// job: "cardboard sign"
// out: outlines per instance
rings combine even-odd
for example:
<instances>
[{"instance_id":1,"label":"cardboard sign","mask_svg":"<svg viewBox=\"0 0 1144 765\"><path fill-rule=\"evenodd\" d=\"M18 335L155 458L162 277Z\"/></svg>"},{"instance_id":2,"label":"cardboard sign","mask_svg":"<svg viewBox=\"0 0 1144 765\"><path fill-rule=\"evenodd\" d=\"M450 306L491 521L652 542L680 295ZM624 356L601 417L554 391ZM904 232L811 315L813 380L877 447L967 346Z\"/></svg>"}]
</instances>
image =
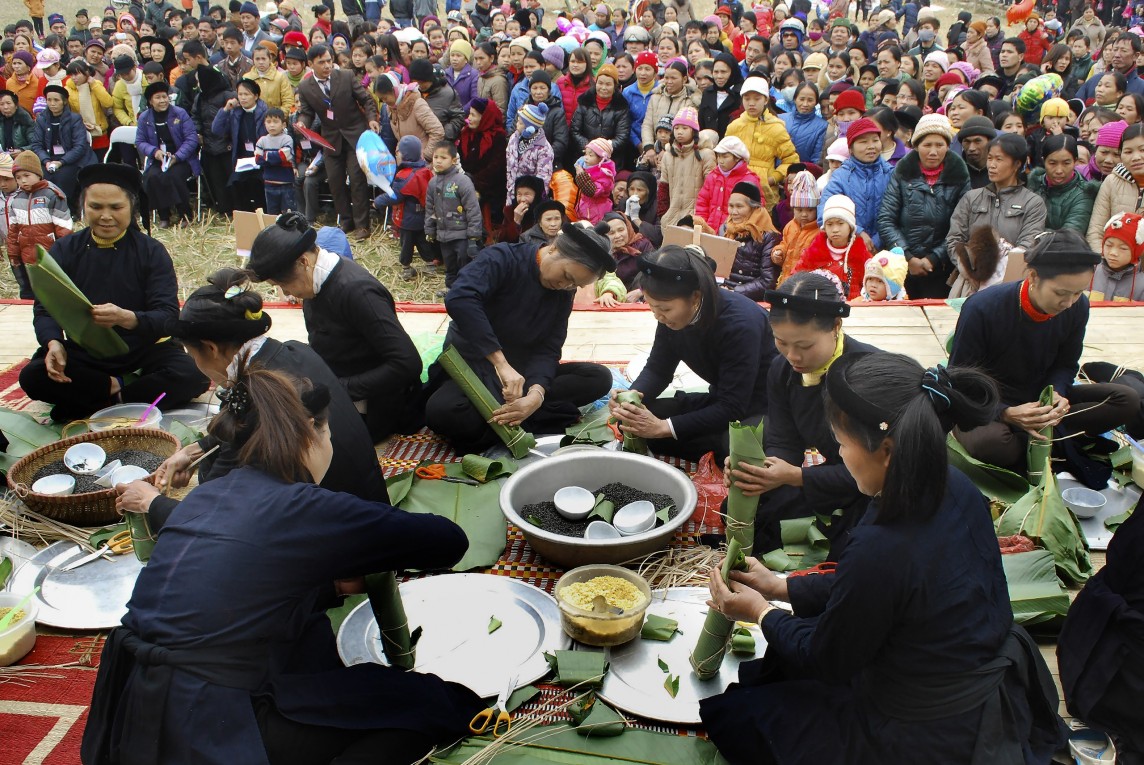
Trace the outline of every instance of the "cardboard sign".
<instances>
[{"instance_id":1,"label":"cardboard sign","mask_svg":"<svg viewBox=\"0 0 1144 765\"><path fill-rule=\"evenodd\" d=\"M716 263L716 276L723 280L730 274L739 245L737 241L719 236L703 233L698 228L692 229L675 226L663 226L663 244L685 246L692 244L697 244L703 249L707 256L712 258Z\"/></svg>"},{"instance_id":2,"label":"cardboard sign","mask_svg":"<svg viewBox=\"0 0 1144 765\"><path fill-rule=\"evenodd\" d=\"M234 211L233 219L236 241L236 247L239 257L249 258L254 240L261 231L275 223L277 216L264 214L261 208L257 208L256 212Z\"/></svg>"}]
</instances>

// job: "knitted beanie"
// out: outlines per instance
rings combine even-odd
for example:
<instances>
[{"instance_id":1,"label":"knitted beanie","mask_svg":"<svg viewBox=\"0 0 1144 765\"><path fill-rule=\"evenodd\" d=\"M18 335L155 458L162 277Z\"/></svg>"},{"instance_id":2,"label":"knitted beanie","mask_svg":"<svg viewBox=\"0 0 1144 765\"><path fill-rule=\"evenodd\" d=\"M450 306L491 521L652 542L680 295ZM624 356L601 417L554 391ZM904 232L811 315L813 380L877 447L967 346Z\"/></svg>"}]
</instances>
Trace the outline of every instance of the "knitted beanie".
<instances>
[{"instance_id":1,"label":"knitted beanie","mask_svg":"<svg viewBox=\"0 0 1144 765\"><path fill-rule=\"evenodd\" d=\"M557 69L563 69L565 56L563 48L559 45L554 44L546 47L542 53L542 58Z\"/></svg>"},{"instance_id":2,"label":"knitted beanie","mask_svg":"<svg viewBox=\"0 0 1144 765\"><path fill-rule=\"evenodd\" d=\"M1123 133L1128 127L1127 123L1122 120L1104 124L1099 129L1095 143L1097 147L1109 147L1119 149Z\"/></svg>"},{"instance_id":3,"label":"knitted beanie","mask_svg":"<svg viewBox=\"0 0 1144 765\"><path fill-rule=\"evenodd\" d=\"M518 114L525 124L540 128L544 127L546 117L548 112L548 108L546 104L530 104L523 107L519 110Z\"/></svg>"},{"instance_id":4,"label":"knitted beanie","mask_svg":"<svg viewBox=\"0 0 1144 765\"><path fill-rule=\"evenodd\" d=\"M863 281L870 278L880 279L886 286L888 299L895 299L901 290L908 272L908 263L903 255L895 252L883 251L867 260L864 269L864 276Z\"/></svg>"},{"instance_id":5,"label":"knitted beanie","mask_svg":"<svg viewBox=\"0 0 1144 765\"><path fill-rule=\"evenodd\" d=\"M6 152L0 153L0 177L5 177L10 178L14 177L14 172L13 168L14 164L12 156Z\"/></svg>"},{"instance_id":6,"label":"knitted beanie","mask_svg":"<svg viewBox=\"0 0 1144 765\"><path fill-rule=\"evenodd\" d=\"M635 59L635 67L647 65L658 72L658 56L654 53L649 51L645 51L638 54Z\"/></svg>"},{"instance_id":7,"label":"knitted beanie","mask_svg":"<svg viewBox=\"0 0 1144 765\"><path fill-rule=\"evenodd\" d=\"M850 148L859 137L869 134L881 134L881 129L878 124L871 119L863 117L850 125L847 131L846 136L847 147Z\"/></svg>"},{"instance_id":8,"label":"knitted beanie","mask_svg":"<svg viewBox=\"0 0 1144 765\"><path fill-rule=\"evenodd\" d=\"M673 127L674 119L670 114L661 117L656 124L656 130L664 129L665 130L671 131Z\"/></svg>"},{"instance_id":9,"label":"knitted beanie","mask_svg":"<svg viewBox=\"0 0 1144 765\"><path fill-rule=\"evenodd\" d=\"M805 170L796 173L789 186L789 200L791 207L817 208L820 198L815 178L811 172Z\"/></svg>"},{"instance_id":10,"label":"knitted beanie","mask_svg":"<svg viewBox=\"0 0 1144 765\"><path fill-rule=\"evenodd\" d=\"M827 149L825 159L832 160L843 162L850 157L849 147L845 138L841 137L833 142Z\"/></svg>"},{"instance_id":11,"label":"knitted beanie","mask_svg":"<svg viewBox=\"0 0 1144 765\"><path fill-rule=\"evenodd\" d=\"M739 194L745 196L757 205L761 203L761 196L760 191L757 185L747 182L739 182L732 188L732 194Z\"/></svg>"},{"instance_id":12,"label":"knitted beanie","mask_svg":"<svg viewBox=\"0 0 1144 765\"><path fill-rule=\"evenodd\" d=\"M253 2L242 2L239 12L240 14L249 14L260 18L260 13L257 5Z\"/></svg>"},{"instance_id":13,"label":"knitted beanie","mask_svg":"<svg viewBox=\"0 0 1144 765\"><path fill-rule=\"evenodd\" d=\"M833 219L841 220L849 225L852 229L856 231L856 211L854 202L844 194L834 194L825 201L822 215L824 223Z\"/></svg>"},{"instance_id":14,"label":"knitted beanie","mask_svg":"<svg viewBox=\"0 0 1144 765\"><path fill-rule=\"evenodd\" d=\"M411 135L406 135L401 138L397 145L397 150L401 155L404 161L409 162L415 161L422 157L423 149L422 143L418 137Z\"/></svg>"},{"instance_id":15,"label":"knitted beanie","mask_svg":"<svg viewBox=\"0 0 1144 765\"><path fill-rule=\"evenodd\" d=\"M948 71L950 67L949 56L943 51L934 51L925 57L923 64L934 63L938 65L942 69L943 73Z\"/></svg>"},{"instance_id":16,"label":"knitted beanie","mask_svg":"<svg viewBox=\"0 0 1144 765\"><path fill-rule=\"evenodd\" d=\"M594 152L601 160L608 159L612 156L613 146L610 140L603 138L596 138L587 143L587 148Z\"/></svg>"},{"instance_id":17,"label":"knitted beanie","mask_svg":"<svg viewBox=\"0 0 1144 765\"><path fill-rule=\"evenodd\" d=\"M942 87L949 85L956 85L965 86L967 81L964 74L957 71L946 71L936 82L933 89L938 90Z\"/></svg>"},{"instance_id":18,"label":"knitted beanie","mask_svg":"<svg viewBox=\"0 0 1144 765\"><path fill-rule=\"evenodd\" d=\"M1064 99L1058 97L1048 99L1042 104L1040 112L1040 119L1042 120L1046 117L1062 117L1069 118L1070 114L1068 102Z\"/></svg>"},{"instance_id":19,"label":"knitted beanie","mask_svg":"<svg viewBox=\"0 0 1144 765\"><path fill-rule=\"evenodd\" d=\"M16 155L13 161L13 173L21 171L31 172L42 179L44 174L40 159L33 151L25 150Z\"/></svg>"},{"instance_id":20,"label":"knitted beanie","mask_svg":"<svg viewBox=\"0 0 1144 765\"><path fill-rule=\"evenodd\" d=\"M602 76L610 77L616 83L616 95L618 95L619 87L621 80L617 68L612 63L605 63L600 69L596 75L597 79Z\"/></svg>"},{"instance_id":21,"label":"knitted beanie","mask_svg":"<svg viewBox=\"0 0 1144 765\"><path fill-rule=\"evenodd\" d=\"M834 105L834 112L837 113L848 108L857 110L860 114L865 112L866 108L865 98L861 90L855 88L851 88L841 93L837 98Z\"/></svg>"},{"instance_id":22,"label":"knitted beanie","mask_svg":"<svg viewBox=\"0 0 1144 765\"><path fill-rule=\"evenodd\" d=\"M457 52L464 56L467 60L471 62L473 54L473 48L470 43L462 39L456 39L449 45L449 54Z\"/></svg>"},{"instance_id":23,"label":"knitted beanie","mask_svg":"<svg viewBox=\"0 0 1144 765\"><path fill-rule=\"evenodd\" d=\"M1104 240L1113 239L1118 239L1128 245L1132 253L1131 260L1133 264L1138 263L1144 253L1144 226L1140 225L1144 218L1140 214L1123 212L1113 216L1104 227Z\"/></svg>"},{"instance_id":24,"label":"knitted beanie","mask_svg":"<svg viewBox=\"0 0 1144 765\"><path fill-rule=\"evenodd\" d=\"M953 141L953 131L951 123L945 115L937 114L929 114L923 116L918 122L912 134L911 145L915 147L928 135L936 134L944 138L949 145Z\"/></svg>"},{"instance_id":25,"label":"knitted beanie","mask_svg":"<svg viewBox=\"0 0 1144 765\"><path fill-rule=\"evenodd\" d=\"M12 59L20 61L30 68L36 67L36 61L34 56L30 52L24 51L17 51L12 55Z\"/></svg>"},{"instance_id":26,"label":"knitted beanie","mask_svg":"<svg viewBox=\"0 0 1144 765\"><path fill-rule=\"evenodd\" d=\"M689 127L698 132L700 128L698 113L694 107L686 106L680 109L673 120L672 125L681 125Z\"/></svg>"}]
</instances>

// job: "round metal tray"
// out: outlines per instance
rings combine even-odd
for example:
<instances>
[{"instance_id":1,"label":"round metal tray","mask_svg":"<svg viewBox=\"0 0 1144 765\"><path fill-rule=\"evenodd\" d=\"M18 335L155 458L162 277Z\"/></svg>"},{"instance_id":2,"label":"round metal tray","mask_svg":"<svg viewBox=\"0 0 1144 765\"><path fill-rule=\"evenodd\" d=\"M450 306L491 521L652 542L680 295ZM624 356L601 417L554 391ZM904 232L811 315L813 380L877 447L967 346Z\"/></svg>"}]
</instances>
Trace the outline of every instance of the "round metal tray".
<instances>
[{"instance_id":1,"label":"round metal tray","mask_svg":"<svg viewBox=\"0 0 1144 765\"><path fill-rule=\"evenodd\" d=\"M79 630L103 630L119 626L124 615L137 578L143 566L132 553L97 559L72 571L64 572L60 568L86 554L87 550L74 543L61 541L46 547L17 571L9 582L7 590L18 595L26 594L38 586L41 590L34 596L39 609L37 623L62 629Z\"/></svg>"},{"instance_id":2,"label":"round metal tray","mask_svg":"<svg viewBox=\"0 0 1144 765\"><path fill-rule=\"evenodd\" d=\"M741 662L763 657L766 642L757 624L749 627L756 640L755 656L742 656L727 652L718 675L709 680L699 680L693 672L689 658L703 628L707 613L708 589L700 587L679 587L654 591L647 613L678 620L680 632L667 642L644 640L638 637L626 644L607 649L610 670L606 675L599 696L620 710L649 719L687 725L700 724L699 703L702 699L722 693L730 683L737 681ZM678 693L673 699L664 686L667 676L659 665L661 660L668 665L671 674L680 677ZM578 645L580 650L599 650Z\"/></svg>"},{"instance_id":3,"label":"round metal tray","mask_svg":"<svg viewBox=\"0 0 1144 765\"><path fill-rule=\"evenodd\" d=\"M416 648L416 669L468 687L482 697L492 697L502 692L509 677L517 675L518 688L542 677L550 670L543 653L571 647L571 639L561 630L559 609L554 598L533 585L503 576L480 574L449 574L402 583L399 588L411 628L421 627L423 631ZM338 652L346 666L368 662L388 665L381 647L379 632L367 599L354 609L342 624L337 637ZM494 616L503 625L490 635L487 627Z\"/></svg>"}]
</instances>

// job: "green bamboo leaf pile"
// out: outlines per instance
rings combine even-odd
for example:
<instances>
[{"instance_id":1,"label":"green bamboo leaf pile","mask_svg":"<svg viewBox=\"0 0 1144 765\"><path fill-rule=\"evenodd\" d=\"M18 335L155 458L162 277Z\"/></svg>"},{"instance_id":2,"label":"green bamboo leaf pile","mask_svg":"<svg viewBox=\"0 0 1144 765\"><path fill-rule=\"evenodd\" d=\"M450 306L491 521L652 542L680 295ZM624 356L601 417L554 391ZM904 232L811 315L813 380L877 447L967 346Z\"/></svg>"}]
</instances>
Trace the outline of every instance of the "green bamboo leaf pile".
<instances>
[{"instance_id":1,"label":"green bamboo leaf pile","mask_svg":"<svg viewBox=\"0 0 1144 765\"><path fill-rule=\"evenodd\" d=\"M465 395L510 451L515 458L521 459L537 444L534 436L518 426L508 427L490 421L492 415L501 405L453 345L441 352L438 362L460 388Z\"/></svg>"},{"instance_id":2,"label":"green bamboo leaf pile","mask_svg":"<svg viewBox=\"0 0 1144 765\"><path fill-rule=\"evenodd\" d=\"M701 634L690 657L690 662L695 673L701 679L709 679L718 674L731 638L734 623L715 609L709 609ZM729 537L727 554L720 572L724 582L728 582L730 572L734 570L747 571L745 557L737 540Z\"/></svg>"},{"instance_id":3,"label":"green bamboo leaf pile","mask_svg":"<svg viewBox=\"0 0 1144 765\"><path fill-rule=\"evenodd\" d=\"M736 540L744 555L752 555L755 529L755 521L759 500L759 496L747 497L733 482L728 491L727 506L726 531L728 540ZM735 470L743 463L760 468L766 459L763 447L764 426L762 421L756 425L745 425L737 421L729 424L729 448L731 469Z\"/></svg>"},{"instance_id":4,"label":"green bamboo leaf pile","mask_svg":"<svg viewBox=\"0 0 1144 765\"><path fill-rule=\"evenodd\" d=\"M780 520L782 547L767 553L759 559L769 570L777 572L786 572L808 569L827 560L830 545L829 540L819 527L814 517Z\"/></svg>"},{"instance_id":5,"label":"green bamboo leaf pile","mask_svg":"<svg viewBox=\"0 0 1144 765\"><path fill-rule=\"evenodd\" d=\"M507 459L495 459L476 454L468 454L463 456L461 463L462 470L466 475L483 484L501 478L509 476L517 470L518 466L514 461Z\"/></svg>"},{"instance_id":6,"label":"green bamboo leaf pile","mask_svg":"<svg viewBox=\"0 0 1144 765\"><path fill-rule=\"evenodd\" d=\"M1052 621L1066 616L1070 603L1068 594L1062 587L1056 572L1054 557L1050 551L1038 549L1030 552L1006 554L1002 558L1014 619L1019 624L1029 626Z\"/></svg>"},{"instance_id":7,"label":"green bamboo leaf pile","mask_svg":"<svg viewBox=\"0 0 1144 765\"><path fill-rule=\"evenodd\" d=\"M970 456L959 441L951 433L947 439L947 452L950 465L965 474L987 498L1011 505L1029 492L1030 484L1024 477L1005 469L984 463Z\"/></svg>"},{"instance_id":8,"label":"green bamboo leaf pile","mask_svg":"<svg viewBox=\"0 0 1144 765\"><path fill-rule=\"evenodd\" d=\"M28 414L0 407L0 430L9 443L6 452L0 454L0 472L6 473L19 459L36 450L60 440L61 435L58 429L49 425L44 425Z\"/></svg>"},{"instance_id":9,"label":"green bamboo leaf pile","mask_svg":"<svg viewBox=\"0 0 1144 765\"><path fill-rule=\"evenodd\" d=\"M1083 531L1078 520L1063 502L1056 478L1046 457L1042 470L1044 480L1005 511L996 521L997 536L1024 534L1053 555L1058 573L1063 580L1082 585L1094 573Z\"/></svg>"}]
</instances>

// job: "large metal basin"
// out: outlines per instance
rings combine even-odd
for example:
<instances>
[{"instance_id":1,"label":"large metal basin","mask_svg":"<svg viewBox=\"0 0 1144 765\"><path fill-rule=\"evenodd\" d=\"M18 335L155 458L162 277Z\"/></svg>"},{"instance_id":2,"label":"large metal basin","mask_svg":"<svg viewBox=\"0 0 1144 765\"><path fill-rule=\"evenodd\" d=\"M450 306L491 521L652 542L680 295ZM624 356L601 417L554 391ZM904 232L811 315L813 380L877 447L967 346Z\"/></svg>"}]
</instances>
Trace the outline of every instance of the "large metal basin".
<instances>
[{"instance_id":1,"label":"large metal basin","mask_svg":"<svg viewBox=\"0 0 1144 765\"><path fill-rule=\"evenodd\" d=\"M594 563L620 563L666 548L677 530L689 519L696 505L697 493L687 473L653 458L628 453L600 450L584 450L538 460L517 472L506 481L500 493L501 508L507 519L520 528L530 545L549 561L567 568ZM560 535L534 527L522 518L520 511L525 505L552 500L555 491L565 486L576 485L592 490L612 482L621 482L638 490L669 495L680 509L679 513L667 523L644 534L608 540L590 540Z\"/></svg>"}]
</instances>

